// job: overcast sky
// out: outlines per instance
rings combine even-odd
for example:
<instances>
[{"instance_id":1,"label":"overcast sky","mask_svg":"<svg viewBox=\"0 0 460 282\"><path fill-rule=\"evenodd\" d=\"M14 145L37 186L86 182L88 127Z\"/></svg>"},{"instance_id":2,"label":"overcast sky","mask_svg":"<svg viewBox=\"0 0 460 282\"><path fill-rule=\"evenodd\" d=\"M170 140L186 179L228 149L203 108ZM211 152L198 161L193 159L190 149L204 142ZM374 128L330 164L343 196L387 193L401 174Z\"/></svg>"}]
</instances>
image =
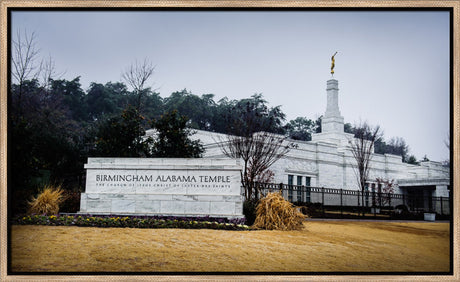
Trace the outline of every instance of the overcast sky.
<instances>
[{"instance_id":1,"label":"overcast sky","mask_svg":"<svg viewBox=\"0 0 460 282\"><path fill-rule=\"evenodd\" d=\"M100 83L122 81L121 74L131 63L149 58L156 67L151 84L163 98L185 88L196 95L215 93L215 102L226 96L230 99L246 98L256 93L262 93L271 106L281 105L289 120L302 116L314 119L323 114L326 108L326 82L330 77L331 56L337 51L334 77L339 81L339 106L346 123L365 121L382 127L387 140L395 136L405 138L411 152L420 160L425 154L432 160L442 161L448 159L449 153L444 143L448 138L450 118L449 66L449 13L440 11L436 12L370 12L256 11L236 12L197 11L125 12L70 12L18 11L12 13L13 38L17 29L36 33L40 55L54 58L58 72L66 71L63 78L70 79L81 76L82 87L86 90L92 81Z\"/></svg>"}]
</instances>

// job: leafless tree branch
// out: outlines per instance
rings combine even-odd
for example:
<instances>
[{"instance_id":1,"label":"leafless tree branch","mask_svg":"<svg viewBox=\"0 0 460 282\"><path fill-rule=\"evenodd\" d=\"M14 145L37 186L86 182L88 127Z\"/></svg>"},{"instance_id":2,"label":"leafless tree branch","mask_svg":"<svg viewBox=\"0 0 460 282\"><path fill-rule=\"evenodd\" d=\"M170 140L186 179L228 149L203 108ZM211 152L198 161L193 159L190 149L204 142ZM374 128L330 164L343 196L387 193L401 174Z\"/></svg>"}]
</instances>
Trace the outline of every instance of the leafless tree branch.
<instances>
[{"instance_id":1,"label":"leafless tree branch","mask_svg":"<svg viewBox=\"0 0 460 282\"><path fill-rule=\"evenodd\" d=\"M11 73L14 83L19 86L14 99L16 103L15 106L18 112L17 117L22 116L23 110L23 88L25 81L36 79L41 71L41 64L37 66L36 62L39 52L39 51L36 47L36 36L34 32L29 35L24 30L24 36L19 29L16 33L16 38L12 40L12 56L11 61L12 69Z\"/></svg>"},{"instance_id":2,"label":"leafless tree branch","mask_svg":"<svg viewBox=\"0 0 460 282\"><path fill-rule=\"evenodd\" d=\"M55 62L50 55L46 60L42 60L40 70L41 68L41 74L42 84L45 89L49 90L50 86L50 81L53 79L60 79L65 73L65 71L59 73L56 71Z\"/></svg>"},{"instance_id":3,"label":"leafless tree branch","mask_svg":"<svg viewBox=\"0 0 460 282\"><path fill-rule=\"evenodd\" d=\"M235 158L242 159L244 167L242 174L242 183L245 188L245 195L246 199L259 196L261 191L254 191L258 188L254 184L258 176L262 175L272 165L290 151L292 145L287 142L285 137L276 134L265 132L257 132L246 136L227 135L226 137L219 137L223 140L219 140L218 144L223 154L230 158ZM221 138L227 138L224 140Z\"/></svg>"},{"instance_id":4,"label":"leafless tree branch","mask_svg":"<svg viewBox=\"0 0 460 282\"><path fill-rule=\"evenodd\" d=\"M36 37L35 32L29 35L25 31L23 37L19 29L16 34L16 39L12 41L12 67L12 74L13 78L18 85L21 85L25 80L37 78L40 71L40 67L36 65L36 61L39 51L36 47Z\"/></svg>"},{"instance_id":5,"label":"leafless tree branch","mask_svg":"<svg viewBox=\"0 0 460 282\"><path fill-rule=\"evenodd\" d=\"M128 84L132 87L137 96L137 104L136 106L139 112L141 106L142 100L143 95L145 95L144 91L145 85L149 79L154 73L155 67L146 57L142 63L138 62L137 60L132 64L122 73L122 77L126 82Z\"/></svg>"},{"instance_id":6,"label":"leafless tree branch","mask_svg":"<svg viewBox=\"0 0 460 282\"><path fill-rule=\"evenodd\" d=\"M370 168L370 164L374 151L374 147L375 141L382 137L382 133L379 126L373 127L370 126L365 122L355 126L355 134L353 139L349 140L349 144L351 149L352 154L356 162L355 165L352 165L356 174L359 187L362 192L362 204L364 204L364 193L366 185L368 178Z\"/></svg>"}]
</instances>

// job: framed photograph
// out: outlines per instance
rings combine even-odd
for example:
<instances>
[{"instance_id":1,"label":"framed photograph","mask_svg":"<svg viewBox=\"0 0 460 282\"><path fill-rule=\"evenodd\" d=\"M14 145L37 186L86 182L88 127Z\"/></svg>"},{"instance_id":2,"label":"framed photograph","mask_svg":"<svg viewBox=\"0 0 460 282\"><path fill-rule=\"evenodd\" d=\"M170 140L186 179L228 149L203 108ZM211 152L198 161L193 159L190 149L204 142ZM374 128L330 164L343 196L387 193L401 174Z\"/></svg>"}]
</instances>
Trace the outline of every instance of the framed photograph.
<instances>
[{"instance_id":1,"label":"framed photograph","mask_svg":"<svg viewBox=\"0 0 460 282\"><path fill-rule=\"evenodd\" d=\"M87 1L1 1L0 96L1 279L87 279L135 280L262 279L266 280L409 279L458 279L458 179L459 73L459 1L403 1L387 2L325 1L143 1L121 2ZM268 221L276 217L283 221L303 219L291 231L269 230ZM285 213L276 216L261 206L276 202ZM279 198L268 196L280 190Z\"/></svg>"}]
</instances>

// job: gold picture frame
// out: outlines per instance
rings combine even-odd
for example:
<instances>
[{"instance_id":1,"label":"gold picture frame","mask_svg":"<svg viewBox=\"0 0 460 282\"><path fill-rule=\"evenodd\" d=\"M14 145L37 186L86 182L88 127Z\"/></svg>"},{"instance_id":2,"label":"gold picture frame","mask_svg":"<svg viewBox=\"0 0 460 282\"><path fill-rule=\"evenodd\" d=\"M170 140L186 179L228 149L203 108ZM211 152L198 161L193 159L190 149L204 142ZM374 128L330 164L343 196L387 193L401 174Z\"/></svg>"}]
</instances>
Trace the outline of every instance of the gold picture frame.
<instances>
[{"instance_id":1,"label":"gold picture frame","mask_svg":"<svg viewBox=\"0 0 460 282\"><path fill-rule=\"evenodd\" d=\"M67 1L59 0L36 1L18 0L1 0L0 5L0 51L0 131L1 135L0 146L0 217L1 227L0 237L1 241L0 250L0 281L33 280L92 281L108 281L142 280L167 281L214 280L253 280L276 281L294 281L313 280L317 281L344 280L409 280L425 281L442 280L460 280L459 253L458 241L459 237L459 205L453 204L453 212L454 218L451 231L453 235L453 275L439 276L412 276L376 275L362 276L358 275L346 276L329 275L319 276L292 276L288 275L266 276L247 276L243 275L229 276L208 276L180 275L176 276L160 275L151 276L141 275L117 275L105 276L77 275L73 276L57 275L50 276L44 275L8 275L7 270L8 255L7 250L8 239L7 216L7 165L7 107L8 75L7 71L8 25L8 10L16 8L110 8L210 8L332 8L340 10L346 8L379 8L383 9L394 8L447 8L452 9L453 27L451 45L453 49L452 68L452 91L451 104L453 116L451 115L453 148L453 157L451 161L453 165L453 203L460 203L459 189L460 177L460 156L459 146L460 142L460 31L460 0L446 1L336 1L313 1L303 0L289 1L254 0L246 1L222 0L192 0L182 1L178 0L150 1L139 0L127 1L103 1L93 0L83 1L71 0Z\"/></svg>"}]
</instances>

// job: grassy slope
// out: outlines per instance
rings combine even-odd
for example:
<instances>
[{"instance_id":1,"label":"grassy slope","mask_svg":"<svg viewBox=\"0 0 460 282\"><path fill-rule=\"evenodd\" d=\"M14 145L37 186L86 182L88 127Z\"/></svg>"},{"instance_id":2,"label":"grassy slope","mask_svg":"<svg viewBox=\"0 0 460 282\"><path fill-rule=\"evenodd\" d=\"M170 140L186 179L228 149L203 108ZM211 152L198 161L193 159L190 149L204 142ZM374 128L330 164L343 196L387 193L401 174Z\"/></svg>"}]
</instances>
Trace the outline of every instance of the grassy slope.
<instances>
[{"instance_id":1,"label":"grassy slope","mask_svg":"<svg viewBox=\"0 0 460 282\"><path fill-rule=\"evenodd\" d=\"M12 238L12 271L21 271L97 272L102 271L130 272L134 271L149 272L167 271L218 272L260 271L303 272L366 272L371 271L412 272L416 271L443 272L449 271L449 223L340 222L313 222L306 222L303 231L232 231L208 230L154 229L67 227L37 226L13 226L11 234Z\"/></svg>"}]
</instances>

